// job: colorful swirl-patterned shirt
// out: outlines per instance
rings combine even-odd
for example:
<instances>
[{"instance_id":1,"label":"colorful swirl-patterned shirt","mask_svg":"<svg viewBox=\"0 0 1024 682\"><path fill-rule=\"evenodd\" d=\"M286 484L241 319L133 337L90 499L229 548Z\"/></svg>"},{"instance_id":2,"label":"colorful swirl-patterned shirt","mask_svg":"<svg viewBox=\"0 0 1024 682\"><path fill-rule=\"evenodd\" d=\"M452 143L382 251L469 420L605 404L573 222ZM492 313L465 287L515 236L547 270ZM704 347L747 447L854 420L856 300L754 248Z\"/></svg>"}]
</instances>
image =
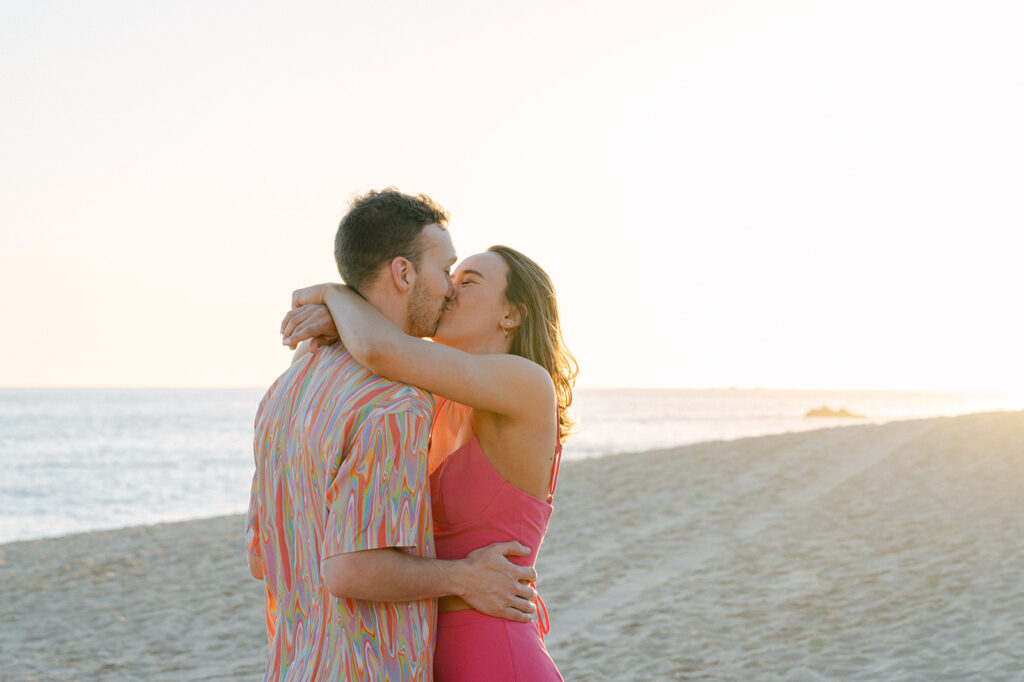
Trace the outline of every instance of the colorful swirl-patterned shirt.
<instances>
[{"instance_id":1,"label":"colorful swirl-patterned shirt","mask_svg":"<svg viewBox=\"0 0 1024 682\"><path fill-rule=\"evenodd\" d=\"M246 532L247 550L258 557L263 569L270 654L265 675L266 680L431 680L437 601L381 602L334 598L320 575L326 559L340 553L394 547L418 557L434 557L427 466L427 449L433 410L432 398L421 390L374 375L357 363L339 343L301 358L272 385L260 404L255 421L255 465Z\"/></svg>"}]
</instances>

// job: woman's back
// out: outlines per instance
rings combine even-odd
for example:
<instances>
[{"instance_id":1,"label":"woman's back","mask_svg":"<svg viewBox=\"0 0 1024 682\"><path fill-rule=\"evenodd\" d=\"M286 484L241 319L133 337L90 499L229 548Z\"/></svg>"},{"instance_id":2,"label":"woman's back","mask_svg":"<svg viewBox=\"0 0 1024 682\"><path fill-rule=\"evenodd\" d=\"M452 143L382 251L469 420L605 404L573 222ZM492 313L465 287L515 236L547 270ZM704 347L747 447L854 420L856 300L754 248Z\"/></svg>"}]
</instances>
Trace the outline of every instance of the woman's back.
<instances>
[{"instance_id":1,"label":"woman's back","mask_svg":"<svg viewBox=\"0 0 1024 682\"><path fill-rule=\"evenodd\" d=\"M531 549L530 556L509 557L516 564L533 566L552 513L551 499L554 486L554 470L550 471L550 479L547 500L543 500L506 480L497 470L484 451L472 426L472 415L458 409L444 415L442 406L432 437L431 449L450 446L453 434L465 442L453 452L443 457L431 455L430 481L435 543L438 558L445 559L463 558L476 548L495 542L518 541ZM445 418L452 415L466 417L461 426L456 426ZM559 447L553 448L556 468Z\"/></svg>"}]
</instances>

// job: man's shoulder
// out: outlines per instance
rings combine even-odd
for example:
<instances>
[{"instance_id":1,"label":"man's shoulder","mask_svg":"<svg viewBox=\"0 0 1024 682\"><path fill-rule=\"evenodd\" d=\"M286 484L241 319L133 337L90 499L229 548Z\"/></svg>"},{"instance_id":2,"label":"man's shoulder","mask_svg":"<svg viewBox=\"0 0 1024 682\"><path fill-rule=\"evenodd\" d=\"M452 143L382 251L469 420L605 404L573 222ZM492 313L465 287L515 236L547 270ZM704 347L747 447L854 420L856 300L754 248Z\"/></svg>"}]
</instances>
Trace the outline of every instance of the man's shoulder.
<instances>
[{"instance_id":1,"label":"man's shoulder","mask_svg":"<svg viewBox=\"0 0 1024 682\"><path fill-rule=\"evenodd\" d=\"M400 413L432 419L434 414L434 400L430 394L413 386L385 379L389 384L377 399L373 401L371 415L376 416Z\"/></svg>"},{"instance_id":2,"label":"man's shoulder","mask_svg":"<svg viewBox=\"0 0 1024 682\"><path fill-rule=\"evenodd\" d=\"M350 403L350 408L362 408L371 415L379 415L395 413L411 413L429 418L433 418L434 408L434 400L430 393L411 385L396 381L373 373L361 365L339 344L317 351L324 354L324 358L318 358L318 364L331 372L337 372L342 379L340 389L346 393L346 402Z\"/></svg>"},{"instance_id":3,"label":"man's shoulder","mask_svg":"<svg viewBox=\"0 0 1024 682\"><path fill-rule=\"evenodd\" d=\"M261 412L267 403L292 402L301 394L308 396L315 394L322 398L316 401L322 411L329 404L344 412L358 412L364 419L388 414L405 413L432 419L434 411L433 397L426 391L373 373L358 363L342 345L338 343L318 350L297 361L283 373L265 395L261 405Z\"/></svg>"}]
</instances>

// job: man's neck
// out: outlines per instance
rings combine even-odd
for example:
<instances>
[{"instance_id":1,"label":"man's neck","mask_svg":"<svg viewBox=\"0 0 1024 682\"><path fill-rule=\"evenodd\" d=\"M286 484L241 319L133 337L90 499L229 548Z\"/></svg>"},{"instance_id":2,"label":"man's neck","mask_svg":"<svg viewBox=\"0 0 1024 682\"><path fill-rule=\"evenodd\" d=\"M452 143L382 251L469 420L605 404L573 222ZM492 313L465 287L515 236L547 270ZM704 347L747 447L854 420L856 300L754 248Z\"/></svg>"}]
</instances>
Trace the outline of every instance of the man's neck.
<instances>
[{"instance_id":1,"label":"man's neck","mask_svg":"<svg viewBox=\"0 0 1024 682\"><path fill-rule=\"evenodd\" d=\"M409 334L407 307L405 299L386 287L387 282L378 281L361 292L362 296L381 313L395 324L405 333Z\"/></svg>"}]
</instances>

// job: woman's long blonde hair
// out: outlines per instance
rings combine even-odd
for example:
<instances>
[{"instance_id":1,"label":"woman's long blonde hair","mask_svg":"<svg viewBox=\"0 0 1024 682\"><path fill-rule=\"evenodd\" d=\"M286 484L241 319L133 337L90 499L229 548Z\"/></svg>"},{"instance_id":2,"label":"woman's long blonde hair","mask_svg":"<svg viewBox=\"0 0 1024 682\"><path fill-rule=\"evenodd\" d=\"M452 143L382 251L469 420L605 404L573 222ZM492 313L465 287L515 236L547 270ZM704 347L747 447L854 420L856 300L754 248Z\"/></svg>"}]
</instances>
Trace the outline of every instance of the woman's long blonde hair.
<instances>
[{"instance_id":1,"label":"woman's long blonde hair","mask_svg":"<svg viewBox=\"0 0 1024 682\"><path fill-rule=\"evenodd\" d=\"M572 402L573 387L578 371L578 364L566 347L560 327L555 290L550 278L536 262L512 248L498 245L487 250L502 257L509 269L507 277L505 299L519 311L521 320L519 326L514 329L510 353L529 359L545 368L553 380L558 403L559 439L564 439L573 429L574 423L567 411Z\"/></svg>"}]
</instances>

